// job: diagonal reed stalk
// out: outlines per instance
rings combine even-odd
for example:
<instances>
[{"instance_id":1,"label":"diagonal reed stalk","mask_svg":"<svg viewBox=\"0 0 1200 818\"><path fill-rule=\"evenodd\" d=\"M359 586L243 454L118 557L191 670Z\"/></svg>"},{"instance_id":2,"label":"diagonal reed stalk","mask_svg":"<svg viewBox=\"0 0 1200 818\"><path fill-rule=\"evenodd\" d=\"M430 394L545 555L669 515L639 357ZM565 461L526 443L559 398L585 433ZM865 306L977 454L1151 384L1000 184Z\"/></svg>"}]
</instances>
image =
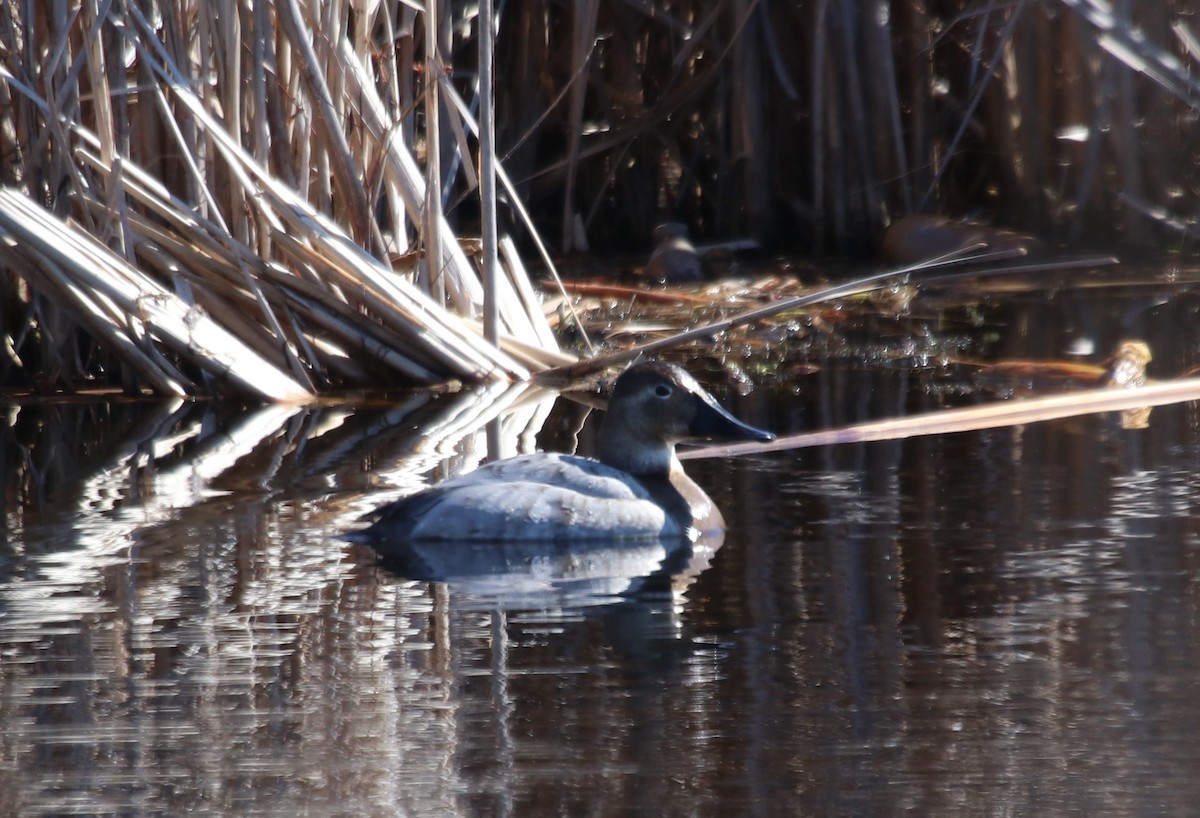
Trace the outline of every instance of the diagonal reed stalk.
<instances>
[{"instance_id":1,"label":"diagonal reed stalk","mask_svg":"<svg viewBox=\"0 0 1200 818\"><path fill-rule=\"evenodd\" d=\"M1009 401L984 406L947 410L883 421L863 423L848 427L785 436L769 443L736 444L720 446L707 446L679 453L683 460L782 451L816 446L904 439L912 437L1008 427L1091 414L1136 410L1200 399L1200 378L1189 378L1132 388L1090 389L1071 394Z\"/></svg>"}]
</instances>

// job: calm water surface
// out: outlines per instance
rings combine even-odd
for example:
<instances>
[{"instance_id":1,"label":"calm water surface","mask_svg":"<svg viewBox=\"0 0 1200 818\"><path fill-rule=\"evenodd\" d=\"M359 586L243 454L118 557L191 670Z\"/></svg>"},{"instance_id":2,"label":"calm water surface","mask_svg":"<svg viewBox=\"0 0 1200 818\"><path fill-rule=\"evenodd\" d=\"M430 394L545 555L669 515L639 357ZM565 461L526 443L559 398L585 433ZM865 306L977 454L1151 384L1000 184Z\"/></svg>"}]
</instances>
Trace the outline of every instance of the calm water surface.
<instances>
[{"instance_id":1,"label":"calm water surface","mask_svg":"<svg viewBox=\"0 0 1200 818\"><path fill-rule=\"evenodd\" d=\"M451 560L393 571L337 536L372 506L480 461L489 438L505 452L570 441L580 411L529 392L497 390L480 396L421 397L388 408L234 412L206 406L82 405L12 408L2 432L7 514L0 580L0 809L6 815L133 814L511 816L1193 815L1200 800L1200 587L1200 418L1193 404L1156 409L1146 430L1123 430L1113 417L1092 417L988 432L689 463L689 468L726 511L728 536L681 557L655 545ZM918 366L893 366L863 373L832 367L783 386L725 398L745 419L783 432L936 408L946 400ZM1113 333L1143 332L1165 377L1192 365L1194 309L1121 304L1088 317L1116 316ZM1057 355L1076 328L1063 305L1030 307L1007 354ZM591 421L578 436L588 450Z\"/></svg>"}]
</instances>

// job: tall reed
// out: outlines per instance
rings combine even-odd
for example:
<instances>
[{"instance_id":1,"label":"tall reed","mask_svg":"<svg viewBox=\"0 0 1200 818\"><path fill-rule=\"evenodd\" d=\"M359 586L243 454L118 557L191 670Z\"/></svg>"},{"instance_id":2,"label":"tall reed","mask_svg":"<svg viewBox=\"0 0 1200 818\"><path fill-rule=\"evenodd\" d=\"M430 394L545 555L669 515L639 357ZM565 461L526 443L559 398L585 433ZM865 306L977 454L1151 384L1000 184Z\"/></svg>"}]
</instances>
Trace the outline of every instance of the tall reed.
<instances>
[{"instance_id":1,"label":"tall reed","mask_svg":"<svg viewBox=\"0 0 1200 818\"><path fill-rule=\"evenodd\" d=\"M889 222L914 211L989 218L1057 241L1148 246L1162 241L1164 213L1189 226L1197 208L1197 94L1191 64L1200 54L1194 1L1100 0L673 0L642 4L610 0L602 3L517 3L500 29L500 149L544 232L605 250L646 249L657 221L686 221L698 239L752 237L776 247L803 252L873 253Z\"/></svg>"}]
</instances>

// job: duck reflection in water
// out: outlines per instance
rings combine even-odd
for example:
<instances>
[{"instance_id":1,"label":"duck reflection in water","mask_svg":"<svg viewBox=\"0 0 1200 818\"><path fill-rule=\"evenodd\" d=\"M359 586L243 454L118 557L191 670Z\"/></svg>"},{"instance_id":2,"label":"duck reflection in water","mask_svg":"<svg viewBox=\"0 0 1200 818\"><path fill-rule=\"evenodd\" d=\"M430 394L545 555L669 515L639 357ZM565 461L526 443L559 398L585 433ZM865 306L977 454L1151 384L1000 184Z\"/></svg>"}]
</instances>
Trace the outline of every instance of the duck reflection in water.
<instances>
[{"instance_id":1,"label":"duck reflection in water","mask_svg":"<svg viewBox=\"0 0 1200 818\"><path fill-rule=\"evenodd\" d=\"M455 565L451 573L469 570L463 559L486 571L479 561L489 553L500 573L511 571L515 561L528 567L530 554L559 555L593 551L598 543L653 542L657 553L721 534L726 525L719 509L685 472L676 455L676 444L685 439L772 440L775 435L744 423L729 413L684 369L665 361L646 361L630 367L616 381L596 446L599 459L548 452L503 459L373 511L374 523L350 537L371 547L384 556L412 563L415 553L429 573L437 573L430 561Z\"/></svg>"}]
</instances>

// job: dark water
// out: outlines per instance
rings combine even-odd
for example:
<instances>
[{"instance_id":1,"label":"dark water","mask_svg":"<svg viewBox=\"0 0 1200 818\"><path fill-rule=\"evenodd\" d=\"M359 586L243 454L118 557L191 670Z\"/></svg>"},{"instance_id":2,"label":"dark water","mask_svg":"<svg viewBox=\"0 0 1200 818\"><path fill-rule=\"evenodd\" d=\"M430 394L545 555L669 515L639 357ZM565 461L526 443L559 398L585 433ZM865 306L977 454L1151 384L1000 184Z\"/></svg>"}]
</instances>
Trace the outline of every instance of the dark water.
<instances>
[{"instance_id":1,"label":"dark water","mask_svg":"<svg viewBox=\"0 0 1200 818\"><path fill-rule=\"evenodd\" d=\"M433 582L397 576L337 536L373 505L477 461L486 451L485 419L506 450L569 438L577 411L502 389L478 399L418 397L393 408L228 413L207 406L69 405L11 409L3 432L7 535L0 570L0 808L7 816L84 814L658 816L942 816L1193 815L1200 800L1200 525L1200 418L1193 404L1155 409L1148 429L1123 431L1113 417L1093 417L985 432L688 464L726 512L728 537L662 573L655 548L536 555L504 571L488 561ZM894 365L862 371L833 368L729 402L747 419L782 432L938 407L945 402L929 369ZM1119 304L1084 317L1147 336L1164 375L1178 374L1193 356L1188 307ZM1061 303L1025 310L1007 354L1055 355L1080 327L1063 320Z\"/></svg>"}]
</instances>

